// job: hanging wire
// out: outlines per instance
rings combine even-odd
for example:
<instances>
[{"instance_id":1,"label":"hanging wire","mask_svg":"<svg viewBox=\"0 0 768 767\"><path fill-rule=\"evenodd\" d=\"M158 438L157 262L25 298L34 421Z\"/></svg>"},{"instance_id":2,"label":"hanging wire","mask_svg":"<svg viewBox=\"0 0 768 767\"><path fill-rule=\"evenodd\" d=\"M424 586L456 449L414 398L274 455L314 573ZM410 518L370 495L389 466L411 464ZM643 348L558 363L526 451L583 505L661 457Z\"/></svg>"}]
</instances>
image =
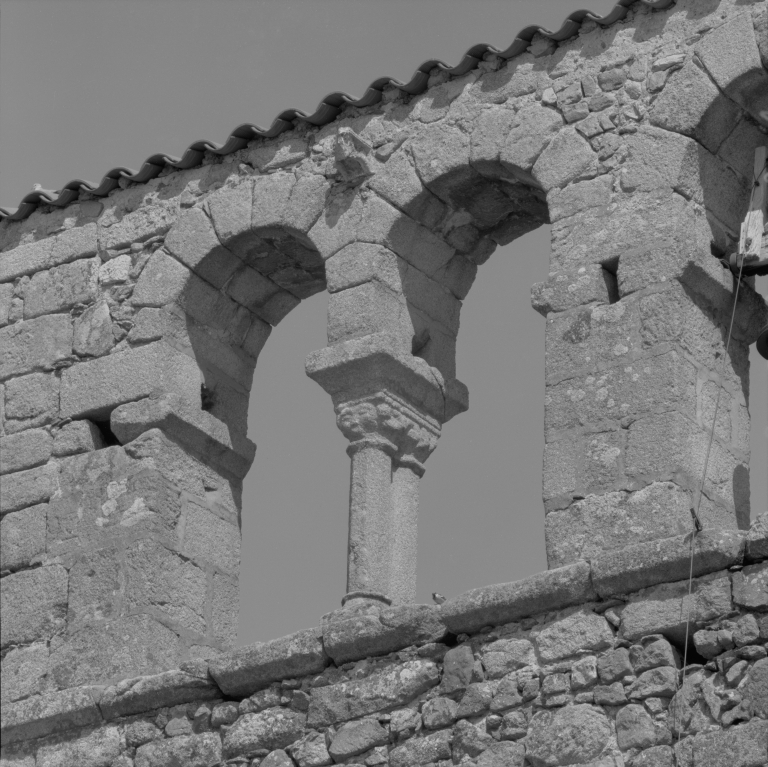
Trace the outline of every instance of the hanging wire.
<instances>
[{"instance_id":1,"label":"hanging wire","mask_svg":"<svg viewBox=\"0 0 768 767\"><path fill-rule=\"evenodd\" d=\"M744 253L739 260L739 269L734 290L733 304L724 355L723 356L712 422L702 474L698 489L695 508L691 508L694 526L691 535L685 639L683 654L682 678L677 686L676 693L683 689L686 675L692 596L694 549L696 534L703 529L699 517L699 513L715 431L720 400L734 323L744 263ZM759 175L754 177L750 197L749 210L752 210L755 192L759 183ZM678 741L680 740L680 730L678 726L677 715L680 705L675 706L674 722ZM760 170L761 175L764 169Z\"/></svg>"}]
</instances>

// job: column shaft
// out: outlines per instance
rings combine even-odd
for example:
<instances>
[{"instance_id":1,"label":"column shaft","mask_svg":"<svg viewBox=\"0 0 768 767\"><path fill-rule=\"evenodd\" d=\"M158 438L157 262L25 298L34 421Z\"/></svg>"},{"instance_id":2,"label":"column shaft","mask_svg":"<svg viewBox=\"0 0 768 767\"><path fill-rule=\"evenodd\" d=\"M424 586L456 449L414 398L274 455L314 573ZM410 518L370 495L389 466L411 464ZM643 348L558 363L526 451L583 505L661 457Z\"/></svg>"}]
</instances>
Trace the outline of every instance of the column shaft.
<instances>
[{"instance_id":1,"label":"column shaft","mask_svg":"<svg viewBox=\"0 0 768 767\"><path fill-rule=\"evenodd\" d=\"M395 604L403 604L414 603L416 598L417 556L417 531L420 477L411 467L397 465L392 474L392 522L390 565L390 590L388 595Z\"/></svg>"},{"instance_id":2,"label":"column shaft","mask_svg":"<svg viewBox=\"0 0 768 767\"><path fill-rule=\"evenodd\" d=\"M392 458L385 452L376 446L361 446L352 453L351 468L347 582L347 592L374 592L388 596L389 586L390 533L392 525Z\"/></svg>"}]
</instances>

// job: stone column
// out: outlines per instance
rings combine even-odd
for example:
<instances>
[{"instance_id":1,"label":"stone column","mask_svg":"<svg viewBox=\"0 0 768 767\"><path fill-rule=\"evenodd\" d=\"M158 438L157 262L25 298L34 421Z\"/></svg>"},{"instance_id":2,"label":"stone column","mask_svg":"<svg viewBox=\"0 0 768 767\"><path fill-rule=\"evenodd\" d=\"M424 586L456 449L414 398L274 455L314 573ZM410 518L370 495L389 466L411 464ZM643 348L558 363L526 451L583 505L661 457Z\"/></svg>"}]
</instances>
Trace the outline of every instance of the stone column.
<instances>
[{"instance_id":1,"label":"stone column","mask_svg":"<svg viewBox=\"0 0 768 767\"><path fill-rule=\"evenodd\" d=\"M424 463L435 448L442 424L457 413L467 409L467 390L457 379L444 380L438 371L423 360L404 352L390 335L372 334L314 352L307 358L307 373L332 396L339 428L350 441L347 451L351 458L351 478L347 594L345 598L362 597L397 603L409 603L415 599L417 549L418 485L424 470Z\"/></svg>"},{"instance_id":2,"label":"stone column","mask_svg":"<svg viewBox=\"0 0 768 767\"><path fill-rule=\"evenodd\" d=\"M412 602L415 597L417 551L418 484L424 472L423 463L436 445L440 430L438 422L392 392L381 391L371 396L339 404L336 408L338 426L350 442L347 451L351 458L347 599L352 595L377 598L398 603Z\"/></svg>"}]
</instances>

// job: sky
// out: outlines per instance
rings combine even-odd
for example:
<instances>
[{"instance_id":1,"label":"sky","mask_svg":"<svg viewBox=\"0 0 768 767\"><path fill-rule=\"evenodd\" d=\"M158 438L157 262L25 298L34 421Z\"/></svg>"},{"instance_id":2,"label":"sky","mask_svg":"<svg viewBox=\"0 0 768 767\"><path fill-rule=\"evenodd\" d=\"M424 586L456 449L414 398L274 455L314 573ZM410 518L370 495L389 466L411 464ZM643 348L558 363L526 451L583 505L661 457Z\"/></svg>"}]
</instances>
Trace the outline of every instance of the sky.
<instances>
[{"instance_id":1,"label":"sky","mask_svg":"<svg viewBox=\"0 0 768 767\"><path fill-rule=\"evenodd\" d=\"M137 169L145 157L161 151L179 155L189 143L204 138L222 142L230 130L247 121L267 127L279 111L292 106L311 113L325 93L340 90L359 96L373 79L386 75L405 81L422 61L435 57L454 64L469 46L483 41L505 49L520 28L535 23L554 30L579 0L0 0L0 204L12 206L36 183L55 189L74 177L96 181L115 165ZM457 354L458 377L470 387L470 411L447 423L420 487L418 602L429 602L432 590L451 596L478 586L518 579L545 569L541 475L543 435L544 321L530 306L530 287L548 273L549 233L544 227L497 251L481 270L463 309ZM266 640L317 624L322 614L338 607L345 588L349 462L328 395L304 375L305 354L325 346L326 293L302 302L274 331L258 362L249 414L249 435L258 445L257 457L244 486L240 644ZM768 365L753 352L753 508L768 509ZM614 0L590 0L590 10L605 15ZM768 296L768 278L762 278L761 292Z\"/></svg>"}]
</instances>

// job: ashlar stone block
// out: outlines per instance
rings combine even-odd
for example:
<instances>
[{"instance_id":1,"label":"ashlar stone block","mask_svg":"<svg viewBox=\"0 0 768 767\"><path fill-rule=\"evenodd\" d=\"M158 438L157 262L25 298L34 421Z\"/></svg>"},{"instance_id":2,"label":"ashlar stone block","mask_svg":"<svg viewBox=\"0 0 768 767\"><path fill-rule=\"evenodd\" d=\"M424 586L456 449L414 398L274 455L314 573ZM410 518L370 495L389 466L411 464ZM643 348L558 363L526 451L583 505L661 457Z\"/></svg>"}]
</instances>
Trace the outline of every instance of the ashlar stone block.
<instances>
[{"instance_id":1,"label":"ashlar stone block","mask_svg":"<svg viewBox=\"0 0 768 767\"><path fill-rule=\"evenodd\" d=\"M66 424L54 432L52 452L54 456L60 457L97 450L106 446L100 429L92 422L87 420L76 420Z\"/></svg>"},{"instance_id":2,"label":"ashlar stone block","mask_svg":"<svg viewBox=\"0 0 768 767\"><path fill-rule=\"evenodd\" d=\"M45 551L47 504L40 504L6 515L0 521L0 570L14 570L29 565L33 559Z\"/></svg>"},{"instance_id":3,"label":"ashlar stone block","mask_svg":"<svg viewBox=\"0 0 768 767\"><path fill-rule=\"evenodd\" d=\"M675 350L662 355L632 361L590 374L577 377L547 387L545 402L545 429L550 432L581 426L596 426L607 420L618 422L624 417L673 410L675 419L684 419L683 412L694 418L696 411L696 368ZM630 446L636 445L630 432ZM658 422L667 416L656 416ZM628 459L628 466L636 458Z\"/></svg>"},{"instance_id":4,"label":"ashlar stone block","mask_svg":"<svg viewBox=\"0 0 768 767\"><path fill-rule=\"evenodd\" d=\"M0 495L0 514L15 511L37 504L48 501L58 488L58 473L55 461L42 466L5 475L2 481L3 489Z\"/></svg>"},{"instance_id":5,"label":"ashlar stone block","mask_svg":"<svg viewBox=\"0 0 768 767\"><path fill-rule=\"evenodd\" d=\"M634 641L648 634L660 633L677 643L684 641L686 619L689 613L692 627L691 636L704 622L726 614L732 609L731 583L727 573L715 573L694 579L690 599L687 580L647 588L630 597L630 601L621 612L620 637Z\"/></svg>"},{"instance_id":6,"label":"ashlar stone block","mask_svg":"<svg viewBox=\"0 0 768 767\"><path fill-rule=\"evenodd\" d=\"M5 437L0 437L0 475L35 467L47 462L51 454L53 441L49 433L42 429L32 429L17 434Z\"/></svg>"},{"instance_id":7,"label":"ashlar stone block","mask_svg":"<svg viewBox=\"0 0 768 767\"><path fill-rule=\"evenodd\" d=\"M15 648L9 651L2 660L2 684L0 688L0 695L3 705L27 698L47 691L51 685L48 678L49 666L49 650L46 642L39 642L26 647Z\"/></svg>"},{"instance_id":8,"label":"ashlar stone block","mask_svg":"<svg viewBox=\"0 0 768 767\"><path fill-rule=\"evenodd\" d=\"M206 622L205 618L207 589L205 572L155 541L142 540L127 548L125 564L125 591L126 609L133 612L154 614L175 626L204 635L206 631Z\"/></svg>"},{"instance_id":9,"label":"ashlar stone block","mask_svg":"<svg viewBox=\"0 0 768 767\"><path fill-rule=\"evenodd\" d=\"M0 643L3 649L10 645L30 643L40 639L48 639L63 628L67 602L68 575L66 569L59 564L16 573L8 576L0 581L3 620L0 626Z\"/></svg>"},{"instance_id":10,"label":"ashlar stone block","mask_svg":"<svg viewBox=\"0 0 768 767\"><path fill-rule=\"evenodd\" d=\"M590 559L603 551L622 549L627 545L627 534L631 532L633 543L684 534L690 529L690 493L671 482L655 482L633 493L618 491L601 494L591 494L562 511L550 511L545 518L545 534L549 567L557 567L582 559Z\"/></svg>"},{"instance_id":11,"label":"ashlar stone block","mask_svg":"<svg viewBox=\"0 0 768 767\"><path fill-rule=\"evenodd\" d=\"M92 222L67 229L56 235L22 245L9 252L5 252L0 260L0 282L6 282L20 276L33 274L77 259L95 255L97 248L97 225Z\"/></svg>"},{"instance_id":12,"label":"ashlar stone block","mask_svg":"<svg viewBox=\"0 0 768 767\"><path fill-rule=\"evenodd\" d=\"M184 538L181 549L183 554L201 564L209 563L226 573L237 575L240 562L240 532L237 526L230 521L226 521L207 508L189 498L185 503L184 526Z\"/></svg>"},{"instance_id":13,"label":"ashlar stone block","mask_svg":"<svg viewBox=\"0 0 768 767\"><path fill-rule=\"evenodd\" d=\"M87 304L92 302L96 296L98 281L99 258L83 259L45 271L36 273L24 289L24 319L30 319L45 314L67 311L77 304Z\"/></svg>"},{"instance_id":14,"label":"ashlar stone block","mask_svg":"<svg viewBox=\"0 0 768 767\"><path fill-rule=\"evenodd\" d=\"M60 380L55 374L35 373L12 379L5 384L5 432L10 434L49 423L58 417Z\"/></svg>"},{"instance_id":15,"label":"ashlar stone block","mask_svg":"<svg viewBox=\"0 0 768 767\"><path fill-rule=\"evenodd\" d=\"M180 644L178 636L171 630L150 616L140 614L105 621L77 629L70 634L57 636L51 641L51 673L57 685L62 688L77 687L88 684L104 684L139 675L159 673L178 664L180 657Z\"/></svg>"},{"instance_id":16,"label":"ashlar stone block","mask_svg":"<svg viewBox=\"0 0 768 767\"><path fill-rule=\"evenodd\" d=\"M51 370L55 364L68 358L72 352L73 329L69 314L54 314L23 321L0 329L0 347L4 350L0 363L0 381L37 370Z\"/></svg>"},{"instance_id":17,"label":"ashlar stone block","mask_svg":"<svg viewBox=\"0 0 768 767\"><path fill-rule=\"evenodd\" d=\"M61 387L61 412L63 417L103 417L118 405L148 396L157 391L179 393L191 403L199 403L201 378L199 369L195 361L173 349L164 342L157 342L140 348L122 352L75 365L63 372Z\"/></svg>"},{"instance_id":18,"label":"ashlar stone block","mask_svg":"<svg viewBox=\"0 0 768 767\"><path fill-rule=\"evenodd\" d=\"M691 61L670 77L664 89L653 105L649 117L652 124L667 130L694 137L713 153L717 151L724 140L732 130L738 118L739 109L731 100L721 96L719 90L708 76Z\"/></svg>"}]
</instances>

